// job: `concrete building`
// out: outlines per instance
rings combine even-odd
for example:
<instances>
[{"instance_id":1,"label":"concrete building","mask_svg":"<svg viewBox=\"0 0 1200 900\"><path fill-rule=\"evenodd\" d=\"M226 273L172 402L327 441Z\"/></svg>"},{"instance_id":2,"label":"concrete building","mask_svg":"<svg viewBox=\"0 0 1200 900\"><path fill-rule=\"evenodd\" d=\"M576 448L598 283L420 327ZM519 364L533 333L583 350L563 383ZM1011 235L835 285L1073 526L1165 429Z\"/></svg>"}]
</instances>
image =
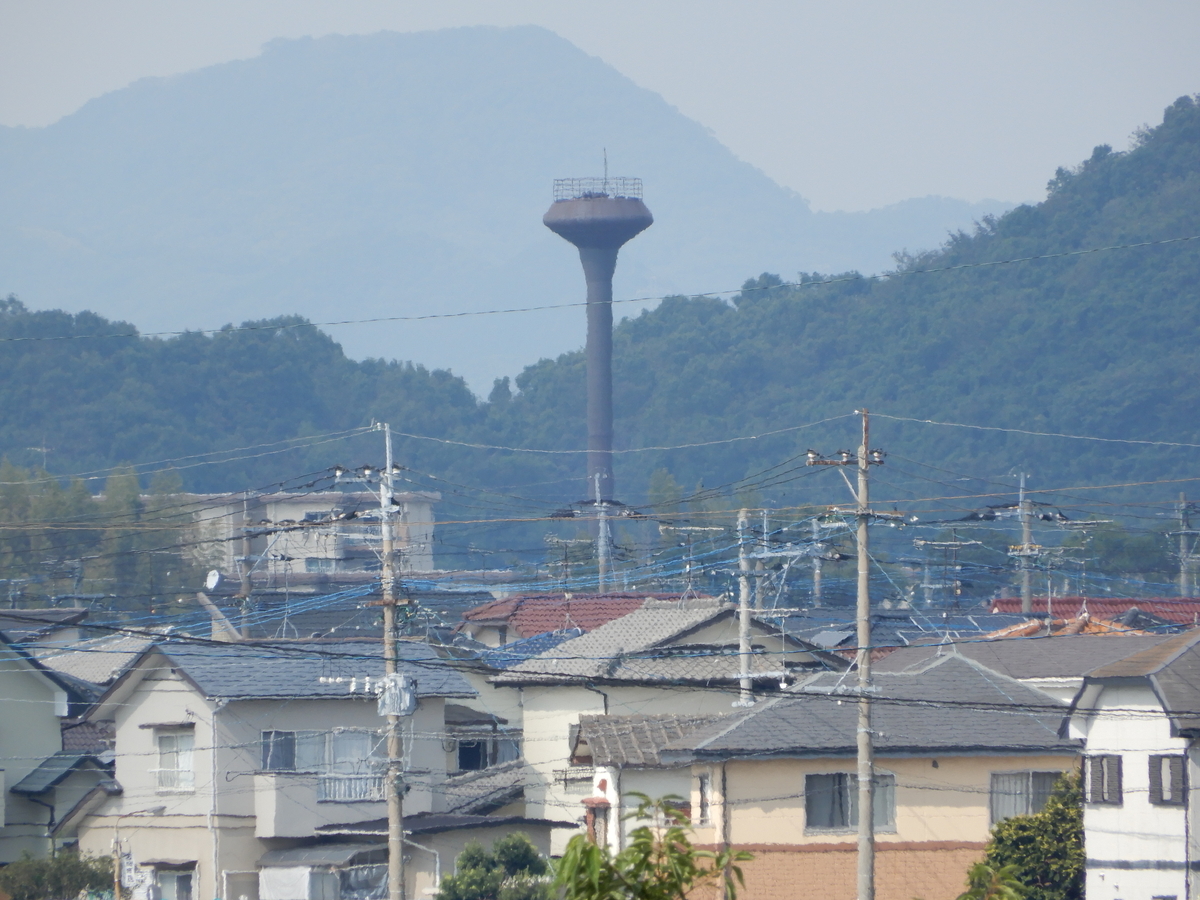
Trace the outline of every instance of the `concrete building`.
<instances>
[{"instance_id":1,"label":"concrete building","mask_svg":"<svg viewBox=\"0 0 1200 900\"><path fill-rule=\"evenodd\" d=\"M215 568L236 583L244 566L248 566L254 586L273 587L314 580L313 575L336 579L378 571L381 545L379 497L371 492L324 491L309 493L278 493L244 497L236 495L181 495L181 501L191 507L197 544L195 559L203 568ZM398 568L401 573L433 572L434 505L441 495L431 492L399 492L394 495L393 530Z\"/></svg>"}]
</instances>

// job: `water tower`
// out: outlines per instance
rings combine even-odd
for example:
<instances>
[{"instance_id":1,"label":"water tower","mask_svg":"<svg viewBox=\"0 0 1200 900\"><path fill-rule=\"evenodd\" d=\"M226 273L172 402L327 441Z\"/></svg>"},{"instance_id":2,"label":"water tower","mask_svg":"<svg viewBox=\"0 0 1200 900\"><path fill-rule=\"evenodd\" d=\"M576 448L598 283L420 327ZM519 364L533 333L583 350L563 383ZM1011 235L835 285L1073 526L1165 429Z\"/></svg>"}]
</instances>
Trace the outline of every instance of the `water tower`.
<instances>
[{"instance_id":1,"label":"water tower","mask_svg":"<svg viewBox=\"0 0 1200 900\"><path fill-rule=\"evenodd\" d=\"M587 495L602 506L614 496L612 461L613 425L612 383L612 280L620 247L652 224L654 218L642 201L642 179L605 176L601 178L571 178L554 180L554 202L543 218L546 226L578 248L587 286L587 320L586 359L588 451L587 466L588 484Z\"/></svg>"}]
</instances>

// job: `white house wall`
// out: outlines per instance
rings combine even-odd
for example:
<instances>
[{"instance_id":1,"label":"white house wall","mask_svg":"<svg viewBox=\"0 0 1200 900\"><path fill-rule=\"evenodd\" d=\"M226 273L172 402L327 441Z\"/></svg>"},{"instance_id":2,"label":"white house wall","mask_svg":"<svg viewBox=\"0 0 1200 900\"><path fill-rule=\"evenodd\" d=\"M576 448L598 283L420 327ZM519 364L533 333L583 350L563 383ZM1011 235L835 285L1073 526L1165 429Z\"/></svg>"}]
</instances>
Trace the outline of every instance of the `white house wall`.
<instances>
[{"instance_id":1,"label":"white house wall","mask_svg":"<svg viewBox=\"0 0 1200 900\"><path fill-rule=\"evenodd\" d=\"M1106 685L1100 693L1092 713L1083 724L1087 755L1120 755L1122 759L1123 793L1121 806L1085 804L1084 821L1087 864L1086 890L1089 900L1150 900L1157 897L1188 898L1186 809L1149 803L1149 756L1155 754L1180 754L1188 752L1188 740L1171 736L1169 722L1147 681L1124 685Z\"/></svg>"}]
</instances>

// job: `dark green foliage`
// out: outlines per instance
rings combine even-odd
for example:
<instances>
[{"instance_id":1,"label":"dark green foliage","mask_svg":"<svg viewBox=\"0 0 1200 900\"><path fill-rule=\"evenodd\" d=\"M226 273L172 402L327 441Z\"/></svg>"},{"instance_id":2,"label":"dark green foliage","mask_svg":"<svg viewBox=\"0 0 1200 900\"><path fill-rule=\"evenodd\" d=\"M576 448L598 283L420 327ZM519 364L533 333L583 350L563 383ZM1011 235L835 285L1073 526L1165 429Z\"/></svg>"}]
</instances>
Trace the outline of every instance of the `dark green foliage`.
<instances>
[{"instance_id":1,"label":"dark green foliage","mask_svg":"<svg viewBox=\"0 0 1200 900\"><path fill-rule=\"evenodd\" d=\"M1082 799L1079 774L1075 772L1061 778L1042 811L1033 815L1012 817L995 825L987 849L987 864L999 871L1011 866L1023 887L1026 900L1082 900L1084 893L1084 845Z\"/></svg>"},{"instance_id":2,"label":"dark green foliage","mask_svg":"<svg viewBox=\"0 0 1200 900\"><path fill-rule=\"evenodd\" d=\"M178 595L193 593L207 568L184 528L190 521L190 512L180 512L180 478L174 471L159 472L152 480L149 493L143 493L137 476L128 470L118 470L104 480L102 493L94 497L78 477L65 485L40 470L25 470L0 460L0 578L7 579L8 599L65 598L65 605L74 605L78 594L109 598L99 605L114 605L124 610L171 611Z\"/></svg>"},{"instance_id":3,"label":"dark green foliage","mask_svg":"<svg viewBox=\"0 0 1200 900\"><path fill-rule=\"evenodd\" d=\"M81 856L74 852L60 852L55 857L47 859L34 859L26 852L20 859L0 869L0 890L8 894L14 900L74 900L81 891L111 891L113 885L112 860L108 857Z\"/></svg>"},{"instance_id":4,"label":"dark green foliage","mask_svg":"<svg viewBox=\"0 0 1200 900\"><path fill-rule=\"evenodd\" d=\"M475 842L469 843L455 862L455 875L443 878L437 900L549 900L553 896L549 880L544 877L550 868L526 835L516 832L494 841L491 853Z\"/></svg>"},{"instance_id":5,"label":"dark green foliage","mask_svg":"<svg viewBox=\"0 0 1200 900\"><path fill-rule=\"evenodd\" d=\"M615 327L616 436L622 448L712 444L618 456L616 484L620 499L694 517L739 505L810 506L846 500L840 480L806 471L800 458L809 446L829 452L855 440L851 410L865 405L876 413L872 435L889 453L884 487L896 497L1005 493L1004 473L1029 471L1034 488L1136 483L1103 499L1170 500L1180 487L1169 479L1195 477L1192 451L1185 447L1082 442L1012 433L935 427L884 415L1118 439L1200 443L1200 296L1200 241L1005 263L1014 260L1200 235L1200 106L1184 96L1125 153L1101 146L1078 168L1058 170L1045 202L982 221L973 233L955 233L939 251L897 254L897 269L888 279L802 274L792 285L769 273L749 281L731 303L710 297L675 297ZM224 450L389 422L400 432L478 444L578 450L586 445L584 359L579 351L528 366L514 381L498 380L485 404L452 374L395 362L348 360L331 337L287 317L209 336L0 342L0 453L27 467L48 447L47 468L62 474ZM484 503L474 494L461 508L439 507L439 521L476 521L492 513L533 520L505 532L470 524L439 529L445 565L478 565L485 558L471 547L514 549L485 559L495 567L544 556L545 515L588 494L580 457L522 454L400 436L395 450L419 487L462 485L499 491ZM220 465L178 464L188 490L243 490L297 482L332 465L380 461L378 434L279 452L247 451ZM133 327L87 313L31 312L13 298L0 304L0 339L130 334ZM1143 537L1097 534L1096 546L1111 542L1110 573L1169 570L1166 539L1143 533ZM47 492L45 503L78 504L80 487ZM730 439L833 419L824 424L738 443ZM104 547L122 554L132 535L105 534ZM110 578L135 578L122 555ZM1004 550L983 555L994 566L1008 566ZM564 539L583 535L569 523L558 530ZM988 480L964 487L961 474ZM684 486L707 485L698 499Z\"/></svg>"},{"instance_id":6,"label":"dark green foliage","mask_svg":"<svg viewBox=\"0 0 1200 900\"><path fill-rule=\"evenodd\" d=\"M707 885L721 885L728 900L736 900L737 887L743 884L743 874L737 863L753 858L748 852L725 849L716 852L695 850L689 838L690 822L677 807L678 796L652 800L644 795L632 793L641 803L632 817L650 822L631 831L625 849L614 855L581 835L573 836L555 870L555 883L562 891L563 900L679 900L690 895L694 889Z\"/></svg>"},{"instance_id":7,"label":"dark green foliage","mask_svg":"<svg viewBox=\"0 0 1200 900\"><path fill-rule=\"evenodd\" d=\"M967 881L968 889L958 896L957 900L1021 900L1025 895L1024 889L1017 876L1017 867L1012 865L995 868L982 861L973 865L969 871Z\"/></svg>"}]
</instances>

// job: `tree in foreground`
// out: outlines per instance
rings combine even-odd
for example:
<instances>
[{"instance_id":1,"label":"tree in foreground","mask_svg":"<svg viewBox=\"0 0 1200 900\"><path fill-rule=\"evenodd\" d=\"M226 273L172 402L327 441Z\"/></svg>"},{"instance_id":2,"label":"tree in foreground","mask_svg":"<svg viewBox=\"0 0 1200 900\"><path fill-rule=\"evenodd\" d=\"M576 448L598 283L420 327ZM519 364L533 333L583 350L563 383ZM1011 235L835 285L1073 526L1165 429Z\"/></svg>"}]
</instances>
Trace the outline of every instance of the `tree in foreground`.
<instances>
[{"instance_id":1,"label":"tree in foreground","mask_svg":"<svg viewBox=\"0 0 1200 900\"><path fill-rule=\"evenodd\" d=\"M21 858L0 869L0 891L9 895L14 900L73 900L83 891L111 891L113 886L112 861L109 857L82 856L74 852L60 852L53 858L35 859L26 852Z\"/></svg>"},{"instance_id":2,"label":"tree in foreground","mask_svg":"<svg viewBox=\"0 0 1200 900\"><path fill-rule=\"evenodd\" d=\"M736 887L745 883L738 863L752 858L749 853L727 849L714 852L694 849L689 837L690 821L675 805L680 798L669 797L653 800L643 794L631 794L639 800L639 808L630 818L651 822L632 831L626 848L615 855L580 834L572 838L556 868L555 886L563 890L562 900L678 900L691 894L695 888L708 884L724 884L728 900L736 900Z\"/></svg>"},{"instance_id":3,"label":"tree in foreground","mask_svg":"<svg viewBox=\"0 0 1200 900\"><path fill-rule=\"evenodd\" d=\"M1059 778L1043 810L1033 815L1011 817L995 825L986 852L986 863L994 871L1011 870L1022 887L1024 900L1082 900L1084 893L1084 862L1082 797L1079 772L1072 772Z\"/></svg>"},{"instance_id":4,"label":"tree in foreground","mask_svg":"<svg viewBox=\"0 0 1200 900\"><path fill-rule=\"evenodd\" d=\"M1016 866L1011 865L994 868L986 862L981 861L974 864L969 871L967 881L968 889L958 896L957 900L1022 900L1025 896L1024 888L1016 874Z\"/></svg>"},{"instance_id":5,"label":"tree in foreground","mask_svg":"<svg viewBox=\"0 0 1200 900\"><path fill-rule=\"evenodd\" d=\"M548 877L549 865L526 835L516 832L495 841L490 852L477 842L469 843L456 860L456 874L442 880L436 900L551 900L553 893Z\"/></svg>"}]
</instances>

